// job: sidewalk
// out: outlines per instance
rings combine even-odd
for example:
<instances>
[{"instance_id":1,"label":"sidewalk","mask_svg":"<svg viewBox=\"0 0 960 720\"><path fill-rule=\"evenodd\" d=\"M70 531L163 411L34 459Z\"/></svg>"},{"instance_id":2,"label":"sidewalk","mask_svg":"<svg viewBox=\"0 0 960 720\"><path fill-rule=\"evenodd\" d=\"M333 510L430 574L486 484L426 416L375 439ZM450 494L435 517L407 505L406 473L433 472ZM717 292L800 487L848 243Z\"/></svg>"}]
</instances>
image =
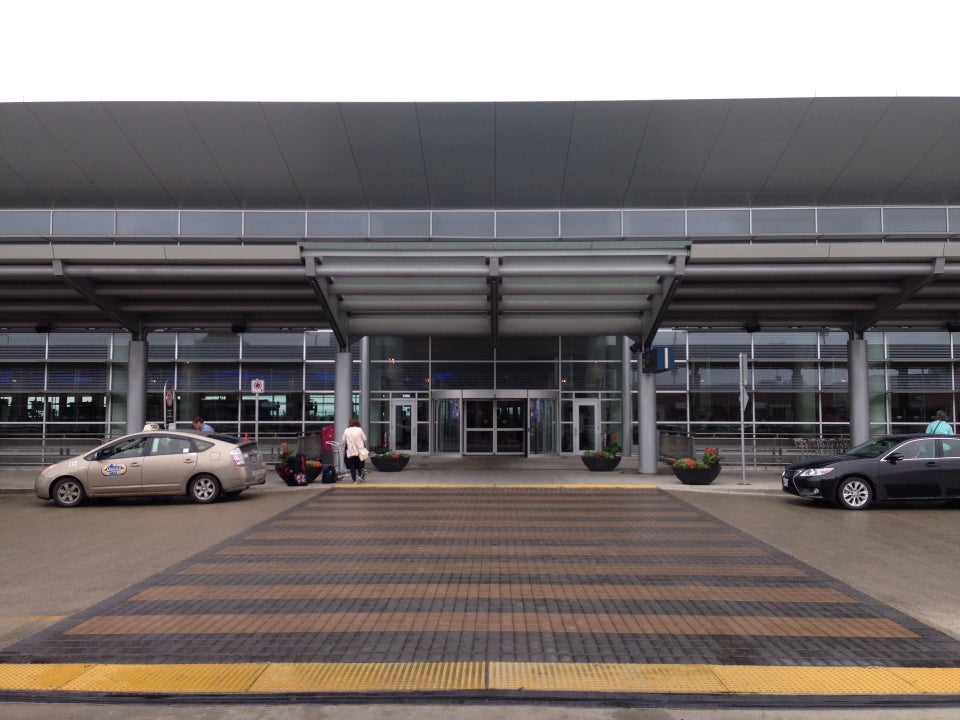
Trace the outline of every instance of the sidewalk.
<instances>
[{"instance_id":1,"label":"sidewalk","mask_svg":"<svg viewBox=\"0 0 960 720\"><path fill-rule=\"evenodd\" d=\"M717 480L706 486L683 485L673 476L668 465L660 463L657 475L639 474L637 457L624 457L617 469L611 472L589 472L578 457L521 458L501 457L415 457L403 471L395 473L378 472L368 463L367 485L400 486L438 485L466 486L538 485L547 486L655 486L665 490L697 492L780 493L780 467L748 467L745 474L739 465L726 465ZM0 493L32 493L35 479L42 466L23 466L19 467L0 467ZM304 488L285 486L272 469L268 472L266 484L257 490L302 492ZM316 483L307 487L313 489L324 487Z\"/></svg>"}]
</instances>

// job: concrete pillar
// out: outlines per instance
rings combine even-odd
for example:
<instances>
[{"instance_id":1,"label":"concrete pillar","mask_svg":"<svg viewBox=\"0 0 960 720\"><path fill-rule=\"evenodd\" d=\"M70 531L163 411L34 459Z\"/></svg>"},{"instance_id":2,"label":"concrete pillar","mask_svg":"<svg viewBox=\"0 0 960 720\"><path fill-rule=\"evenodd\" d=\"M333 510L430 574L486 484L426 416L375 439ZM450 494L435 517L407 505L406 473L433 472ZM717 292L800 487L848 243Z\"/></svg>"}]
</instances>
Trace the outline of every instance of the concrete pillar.
<instances>
[{"instance_id":1,"label":"concrete pillar","mask_svg":"<svg viewBox=\"0 0 960 720\"><path fill-rule=\"evenodd\" d=\"M370 350L370 337L364 336L361 340L360 397L359 419L363 428L369 433L370 409L370 371L371 367Z\"/></svg>"},{"instance_id":2,"label":"concrete pillar","mask_svg":"<svg viewBox=\"0 0 960 720\"><path fill-rule=\"evenodd\" d=\"M143 340L131 340L129 345L128 366L128 383L126 417L126 433L138 432L143 429L146 419L146 385L148 354L148 343Z\"/></svg>"},{"instance_id":3,"label":"concrete pillar","mask_svg":"<svg viewBox=\"0 0 960 720\"><path fill-rule=\"evenodd\" d=\"M334 412L334 424L335 440L339 441L344 431L348 426L352 411L352 356L349 350L338 352L335 359L335 389Z\"/></svg>"},{"instance_id":4,"label":"concrete pillar","mask_svg":"<svg viewBox=\"0 0 960 720\"><path fill-rule=\"evenodd\" d=\"M869 404L867 348L866 341L862 338L851 337L847 344L848 356L848 383L851 445L856 445L867 441L870 437L870 408Z\"/></svg>"},{"instance_id":5,"label":"concrete pillar","mask_svg":"<svg viewBox=\"0 0 960 720\"><path fill-rule=\"evenodd\" d=\"M657 428L656 423L656 375L640 373L638 377L639 390L638 413L639 437L639 473L644 474L656 474L659 457Z\"/></svg>"},{"instance_id":6,"label":"concrete pillar","mask_svg":"<svg viewBox=\"0 0 960 720\"><path fill-rule=\"evenodd\" d=\"M622 456L633 456L632 437L632 381L631 366L632 354L629 349L632 343L629 337L622 336L620 340L621 344L621 374L622 378L621 385L621 435Z\"/></svg>"}]
</instances>

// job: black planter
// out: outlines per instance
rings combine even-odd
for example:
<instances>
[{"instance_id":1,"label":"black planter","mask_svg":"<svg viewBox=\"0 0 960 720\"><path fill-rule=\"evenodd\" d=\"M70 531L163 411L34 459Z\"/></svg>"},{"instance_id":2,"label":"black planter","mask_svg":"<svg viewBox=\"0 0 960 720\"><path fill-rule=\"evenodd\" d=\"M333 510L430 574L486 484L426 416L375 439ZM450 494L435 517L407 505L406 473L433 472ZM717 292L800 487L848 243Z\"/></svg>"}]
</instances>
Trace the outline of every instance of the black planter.
<instances>
[{"instance_id":1,"label":"black planter","mask_svg":"<svg viewBox=\"0 0 960 720\"><path fill-rule=\"evenodd\" d=\"M614 470L620 462L621 456L608 457L606 456L582 455L581 458L584 464L590 471L601 472L606 472Z\"/></svg>"},{"instance_id":2,"label":"black planter","mask_svg":"<svg viewBox=\"0 0 960 720\"><path fill-rule=\"evenodd\" d=\"M709 484L714 481L722 469L720 464L715 465L707 468L690 468L671 466L673 473L683 484L694 485L704 485Z\"/></svg>"},{"instance_id":3,"label":"black planter","mask_svg":"<svg viewBox=\"0 0 960 720\"><path fill-rule=\"evenodd\" d=\"M319 467L315 467L315 461L306 459L302 460L295 455L282 464L278 463L275 467L276 472L283 482L290 486L296 486L300 485L296 477L298 473L303 473L308 484L314 482L320 475L322 471L322 465Z\"/></svg>"},{"instance_id":4,"label":"black planter","mask_svg":"<svg viewBox=\"0 0 960 720\"><path fill-rule=\"evenodd\" d=\"M394 457L390 455L371 455L369 458L370 461L378 471L385 472L398 472L404 469L409 460L409 456L404 456Z\"/></svg>"}]
</instances>

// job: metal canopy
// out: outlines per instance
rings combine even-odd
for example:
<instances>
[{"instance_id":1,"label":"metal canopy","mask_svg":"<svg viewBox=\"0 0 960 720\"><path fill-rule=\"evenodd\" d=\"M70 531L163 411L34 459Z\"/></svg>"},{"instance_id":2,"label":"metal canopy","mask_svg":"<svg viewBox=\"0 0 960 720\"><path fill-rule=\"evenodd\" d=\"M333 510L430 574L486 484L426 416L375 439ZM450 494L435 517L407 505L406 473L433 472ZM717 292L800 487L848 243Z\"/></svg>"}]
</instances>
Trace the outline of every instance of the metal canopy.
<instances>
[{"instance_id":1,"label":"metal canopy","mask_svg":"<svg viewBox=\"0 0 960 720\"><path fill-rule=\"evenodd\" d=\"M953 240L960 226L960 183L953 160L960 155L960 98L822 98L808 99L583 103L0 103L0 327L30 329L122 328L138 334L158 329L333 329L341 344L366 334L486 335L495 343L503 336L550 334L624 334L649 344L658 326L756 329L839 328L856 334L872 327L960 328L960 265ZM311 214L351 210L367 224L341 235L311 228ZM451 237L435 224L456 214L459 228L477 224L478 237ZM283 210L270 219L288 228L276 236L259 228L258 210ZM140 210L157 210L162 232L137 230ZM3 221L17 214L31 229L4 231ZM423 221L430 227L392 235L396 228ZM190 213L193 229L184 232L180 216ZM529 229L542 220L553 230Z\"/></svg>"}]
</instances>

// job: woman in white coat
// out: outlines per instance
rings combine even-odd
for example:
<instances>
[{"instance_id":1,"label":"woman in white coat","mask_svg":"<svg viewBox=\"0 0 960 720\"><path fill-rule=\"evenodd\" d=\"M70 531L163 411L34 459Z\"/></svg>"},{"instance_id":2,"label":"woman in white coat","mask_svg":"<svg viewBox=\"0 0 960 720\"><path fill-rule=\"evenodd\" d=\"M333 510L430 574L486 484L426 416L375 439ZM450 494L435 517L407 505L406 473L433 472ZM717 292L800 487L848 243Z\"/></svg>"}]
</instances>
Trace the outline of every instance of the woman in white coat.
<instances>
[{"instance_id":1,"label":"woman in white coat","mask_svg":"<svg viewBox=\"0 0 960 720\"><path fill-rule=\"evenodd\" d=\"M361 457L361 450L366 451L367 438L360 425L360 421L353 417L349 422L349 427L344 430L341 441L343 444L344 464L350 471L353 483L362 482L364 475L364 461Z\"/></svg>"}]
</instances>

